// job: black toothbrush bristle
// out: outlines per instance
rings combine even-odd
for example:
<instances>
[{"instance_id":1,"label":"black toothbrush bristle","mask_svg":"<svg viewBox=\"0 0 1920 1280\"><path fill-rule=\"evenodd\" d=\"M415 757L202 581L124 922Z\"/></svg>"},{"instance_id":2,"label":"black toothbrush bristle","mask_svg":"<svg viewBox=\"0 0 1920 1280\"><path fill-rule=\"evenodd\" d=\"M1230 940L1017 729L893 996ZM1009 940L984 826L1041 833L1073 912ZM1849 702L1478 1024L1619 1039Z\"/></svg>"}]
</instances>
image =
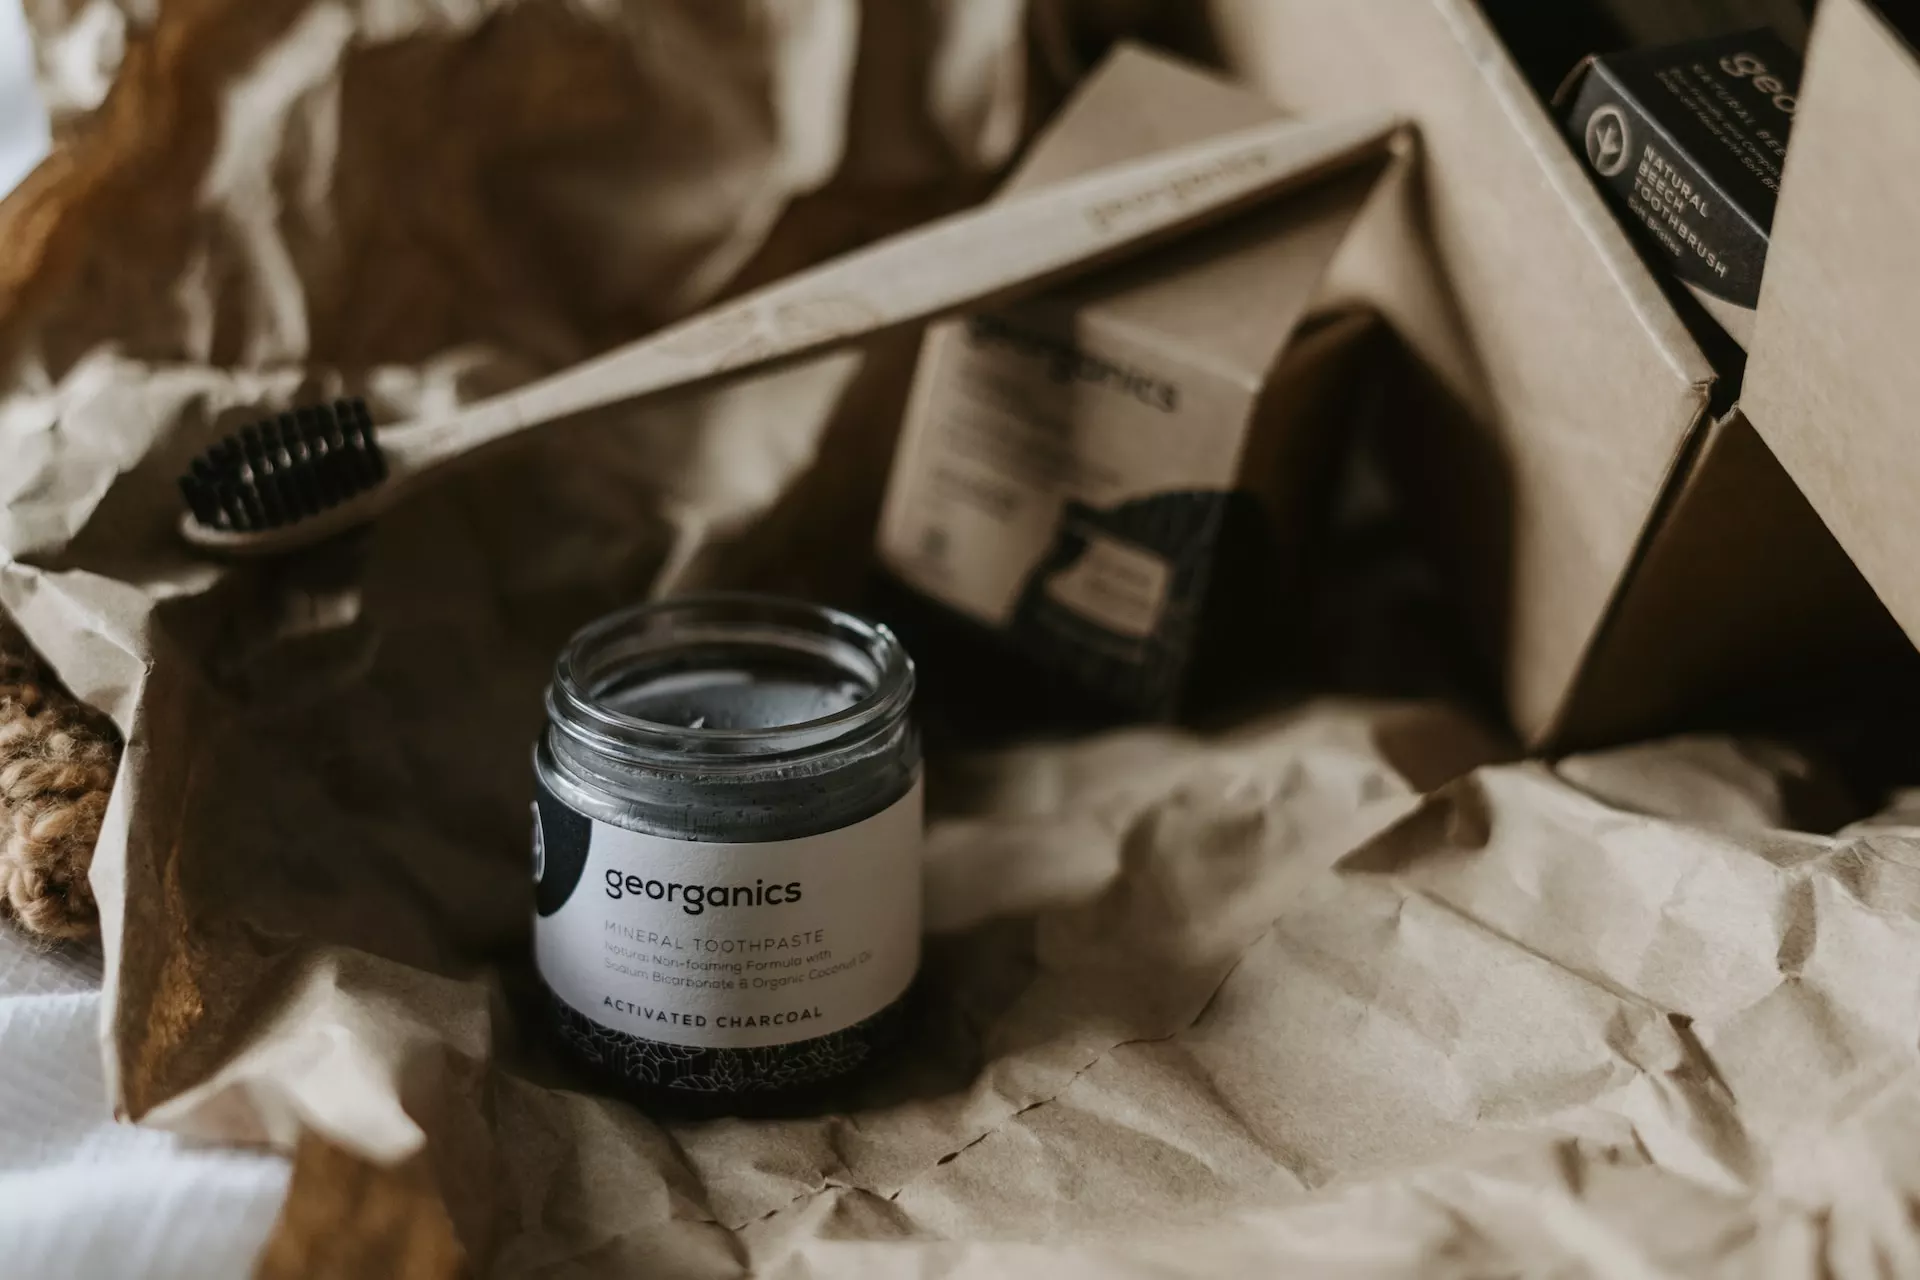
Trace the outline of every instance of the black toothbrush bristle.
<instances>
[{"instance_id":1,"label":"black toothbrush bristle","mask_svg":"<svg viewBox=\"0 0 1920 1280\"><path fill-rule=\"evenodd\" d=\"M195 458L178 483L194 520L207 528L236 532L253 532L281 527L311 517L381 483L388 471L366 405L358 398L339 400L330 405L305 407L248 425Z\"/></svg>"}]
</instances>

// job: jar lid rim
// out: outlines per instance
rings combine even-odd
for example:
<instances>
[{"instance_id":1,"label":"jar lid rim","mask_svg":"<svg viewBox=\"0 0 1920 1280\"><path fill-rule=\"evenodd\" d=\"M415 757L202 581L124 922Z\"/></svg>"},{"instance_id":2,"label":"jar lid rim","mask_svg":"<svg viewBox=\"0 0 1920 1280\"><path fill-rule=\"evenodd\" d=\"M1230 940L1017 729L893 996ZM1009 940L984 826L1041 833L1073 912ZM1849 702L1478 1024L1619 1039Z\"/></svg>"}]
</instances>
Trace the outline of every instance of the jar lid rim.
<instances>
[{"instance_id":1,"label":"jar lid rim","mask_svg":"<svg viewBox=\"0 0 1920 1280\"><path fill-rule=\"evenodd\" d=\"M634 763L736 762L758 768L790 755L808 755L840 744L863 729L892 722L905 712L915 685L914 663L888 627L831 606L762 593L716 591L677 595L615 611L577 630L561 651L546 698L550 722L591 749ZM849 639L872 665L872 674L853 672L872 685L856 701L827 715L789 724L744 728L691 727L646 719L609 707L586 686L581 669L583 656L615 636L682 615L720 614L711 625L726 626L731 612L733 624L757 629L757 637L772 649L779 634Z\"/></svg>"}]
</instances>

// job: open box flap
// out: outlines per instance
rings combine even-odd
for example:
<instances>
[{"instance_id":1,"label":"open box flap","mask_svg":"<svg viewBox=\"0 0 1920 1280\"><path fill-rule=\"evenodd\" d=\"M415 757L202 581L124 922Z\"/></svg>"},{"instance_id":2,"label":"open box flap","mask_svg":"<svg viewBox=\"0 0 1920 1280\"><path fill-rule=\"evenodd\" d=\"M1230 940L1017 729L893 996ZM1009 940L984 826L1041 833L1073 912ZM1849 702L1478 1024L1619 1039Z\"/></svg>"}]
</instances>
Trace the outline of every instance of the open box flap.
<instances>
[{"instance_id":1,"label":"open box flap","mask_svg":"<svg viewBox=\"0 0 1920 1280\"><path fill-rule=\"evenodd\" d=\"M1920 87L1920 64L1911 45L1863 0L1826 0L1815 23L1767 263L1742 399L1754 424L1910 637L1920 637L1920 575L1913 552L1920 521L1920 449L1916 449L1915 416L1920 413L1920 363L1913 350L1920 327Z\"/></svg>"}]
</instances>

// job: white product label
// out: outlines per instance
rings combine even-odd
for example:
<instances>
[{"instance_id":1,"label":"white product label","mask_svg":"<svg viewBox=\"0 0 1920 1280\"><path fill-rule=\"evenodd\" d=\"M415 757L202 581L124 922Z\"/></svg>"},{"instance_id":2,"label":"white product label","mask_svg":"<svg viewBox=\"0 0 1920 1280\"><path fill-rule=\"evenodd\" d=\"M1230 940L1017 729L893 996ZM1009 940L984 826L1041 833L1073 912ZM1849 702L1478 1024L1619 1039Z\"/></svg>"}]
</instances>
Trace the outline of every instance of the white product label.
<instances>
[{"instance_id":1,"label":"white product label","mask_svg":"<svg viewBox=\"0 0 1920 1280\"><path fill-rule=\"evenodd\" d=\"M751 1048L794 1043L845 1029L877 1013L904 994L918 966L922 915L921 876L922 791L918 781L906 795L882 812L850 827L793 840L737 844L674 840L593 821L579 878L556 911L535 918L535 949L538 968L555 996L594 1022L650 1041L703 1048ZM550 852L539 864L543 873L555 862ZM550 839L536 827L536 846Z\"/></svg>"},{"instance_id":2,"label":"white product label","mask_svg":"<svg viewBox=\"0 0 1920 1280\"><path fill-rule=\"evenodd\" d=\"M1172 582L1173 568L1166 558L1093 529L1085 529L1085 550L1070 566L1046 580L1044 591L1056 602L1121 636L1139 639L1150 637L1158 626Z\"/></svg>"}]
</instances>

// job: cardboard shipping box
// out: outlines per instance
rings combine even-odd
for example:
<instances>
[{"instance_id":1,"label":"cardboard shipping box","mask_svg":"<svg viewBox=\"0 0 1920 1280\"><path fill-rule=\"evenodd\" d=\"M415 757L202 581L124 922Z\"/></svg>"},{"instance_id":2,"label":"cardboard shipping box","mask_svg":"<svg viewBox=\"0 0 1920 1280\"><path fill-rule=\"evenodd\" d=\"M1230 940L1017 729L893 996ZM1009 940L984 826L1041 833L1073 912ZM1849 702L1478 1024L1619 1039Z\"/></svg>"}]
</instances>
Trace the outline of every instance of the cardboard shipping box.
<instances>
[{"instance_id":1,"label":"cardboard shipping box","mask_svg":"<svg viewBox=\"0 0 1920 1280\"><path fill-rule=\"evenodd\" d=\"M1150 718L1173 714L1237 670L1251 670L1283 643L1287 605L1321 506L1375 320L1362 306L1320 306L1327 273L1386 170L1407 159L1388 128L1367 146L1327 159L1331 174L1278 202L1140 259L930 332L923 349L880 524L878 554L891 577L973 629L969 650L990 642L1103 707ZM1215 76L1140 47L1121 46L1103 63L1038 139L1004 189L1018 193L1098 167L1276 118L1274 105Z\"/></svg>"},{"instance_id":2,"label":"cardboard shipping box","mask_svg":"<svg viewBox=\"0 0 1920 1280\"><path fill-rule=\"evenodd\" d=\"M1408 397L1396 425L1405 487L1503 679L1508 713L1530 747L1549 749L1655 733L1707 715L1723 700L1806 694L1907 654L1869 588L1737 410L1732 395L1562 137L1560 127L1472 0L1330 5L1311 0L1210 0L1210 36L1227 64L1288 110L1307 115L1388 106L1417 120L1426 162L1353 238L1333 274L1337 292L1380 308L1407 346L1430 394ZM1888 112L1889 130L1911 118Z\"/></svg>"},{"instance_id":3,"label":"cardboard shipping box","mask_svg":"<svg viewBox=\"0 0 1920 1280\"><path fill-rule=\"evenodd\" d=\"M1913 351L1920 313L1920 32L1889 19L1896 12L1858 0L1824 0L1814 25L1756 321L1745 399L1757 428L1909 636L1920 637L1920 502L1920 456L1914 425L1920 410L1920 364Z\"/></svg>"}]
</instances>

